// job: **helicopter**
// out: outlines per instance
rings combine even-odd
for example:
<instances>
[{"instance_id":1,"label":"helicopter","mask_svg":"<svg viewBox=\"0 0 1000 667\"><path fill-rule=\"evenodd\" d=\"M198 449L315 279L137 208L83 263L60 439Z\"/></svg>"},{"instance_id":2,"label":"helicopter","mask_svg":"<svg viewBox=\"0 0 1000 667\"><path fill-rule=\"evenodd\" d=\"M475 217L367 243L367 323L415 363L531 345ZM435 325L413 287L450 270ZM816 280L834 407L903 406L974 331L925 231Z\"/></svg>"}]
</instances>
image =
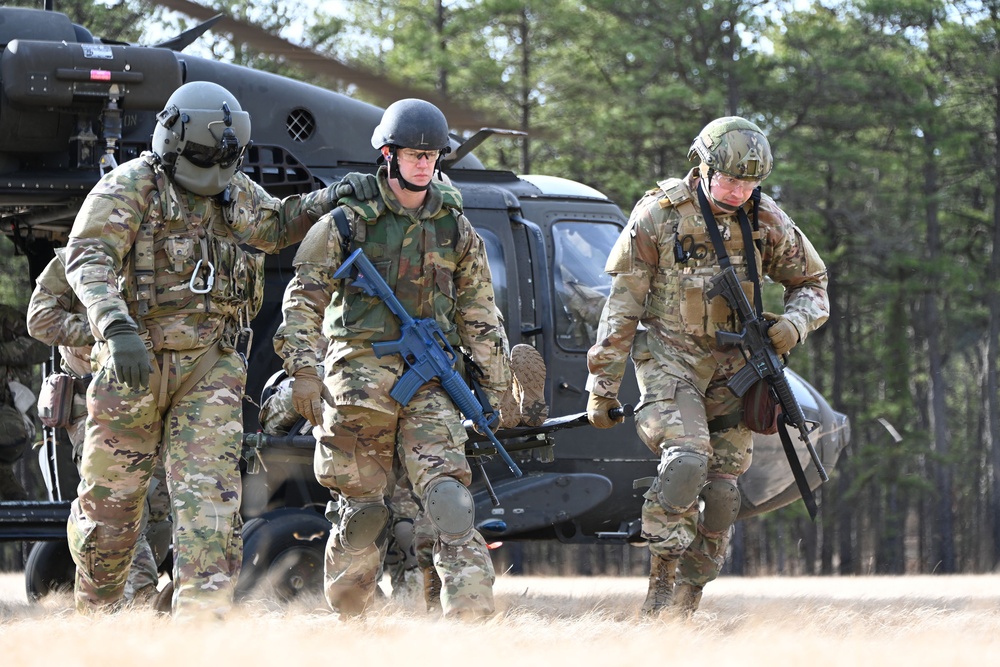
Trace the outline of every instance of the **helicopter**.
<instances>
[{"instance_id":1,"label":"helicopter","mask_svg":"<svg viewBox=\"0 0 1000 667\"><path fill-rule=\"evenodd\" d=\"M374 173L376 154L368 141L384 109L307 82L182 53L199 35L217 26L265 49L275 50L325 78L355 77L353 83L385 98L422 97L439 105L455 129L473 129L471 136L455 135L441 172L461 191L466 214L484 241L510 346L526 343L541 352L547 368L545 394L551 417L540 430L516 429L497 432L525 475L513 478L502 460L467 448L481 465L473 479L477 527L488 541L553 540L563 543L640 543L641 490L633 482L654 473L659 459L639 439L630 423L602 432L585 423L587 356L610 285L604 262L628 219L618 204L590 186L554 175L522 174L486 167L472 152L485 141L518 132L480 126L481 116L424 92L410 91L379 77L358 72L191 2L175 0L161 3L203 21L198 26L156 47L105 42L58 11L0 7L0 221L4 232L27 258L32 282L66 239L83 199L105 171L148 150L156 116L172 92L186 81L213 81L232 92L252 118L253 142L240 169L277 197L303 193L334 183L349 171ZM323 547L330 524L321 514L330 493L313 480L309 439L258 451L265 471L244 471L244 589L264 577L290 591L317 585L322 575ZM65 433L49 433L38 456L50 495L48 501L0 502L0 540L34 542L24 574L30 599L35 599L73 580L64 527L76 481ZM264 304L252 324L255 342L248 355L244 430L248 440L261 429L256 400L280 371L281 362L269 344L280 322L283 290L292 273L293 247L265 258ZM754 436L754 465L738 480L743 503L738 518L748 518L788 505L801 497L777 436ZM850 423L807 382L788 368L785 373L806 417L816 425L813 442L824 467L831 470L850 438ZM640 394L631 369L622 383L621 402L636 405ZM822 483L804 448L796 448L811 489Z\"/></svg>"}]
</instances>

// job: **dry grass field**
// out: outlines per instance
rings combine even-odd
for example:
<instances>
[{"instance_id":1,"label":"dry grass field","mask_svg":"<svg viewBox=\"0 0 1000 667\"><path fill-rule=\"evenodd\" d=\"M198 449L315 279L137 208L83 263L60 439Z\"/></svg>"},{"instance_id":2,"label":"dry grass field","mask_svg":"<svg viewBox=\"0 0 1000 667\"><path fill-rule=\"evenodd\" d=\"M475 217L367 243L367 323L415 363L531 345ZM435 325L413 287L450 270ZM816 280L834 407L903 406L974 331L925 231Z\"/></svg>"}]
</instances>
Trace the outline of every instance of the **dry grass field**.
<instances>
[{"instance_id":1,"label":"dry grass field","mask_svg":"<svg viewBox=\"0 0 1000 667\"><path fill-rule=\"evenodd\" d=\"M1000 664L1000 576L932 576L843 578L723 578L708 587L701 609L689 622L640 622L635 615L646 588L641 578L551 578L500 576L496 586L498 615L481 623L450 622L390 602L361 620L339 623L318 598L284 607L266 600L240 606L224 621L198 626L176 623L148 611L134 611L96 619L78 617L72 610L69 596L50 596L38 604L27 604L21 574L0 575L0 663L3 667L44 666L101 667L143 665L305 667L309 665L480 665L502 667L573 665L756 665L776 667L844 665L933 666Z\"/></svg>"}]
</instances>

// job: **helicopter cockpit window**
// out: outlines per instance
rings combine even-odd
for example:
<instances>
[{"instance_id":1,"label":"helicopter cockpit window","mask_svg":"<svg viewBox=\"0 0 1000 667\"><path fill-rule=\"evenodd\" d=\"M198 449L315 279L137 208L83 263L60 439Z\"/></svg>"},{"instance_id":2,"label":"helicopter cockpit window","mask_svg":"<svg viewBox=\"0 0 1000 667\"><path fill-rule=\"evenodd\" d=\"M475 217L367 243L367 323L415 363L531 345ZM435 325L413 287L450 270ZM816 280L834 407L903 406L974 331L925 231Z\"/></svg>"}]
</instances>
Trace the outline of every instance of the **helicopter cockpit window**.
<instances>
[{"instance_id":1,"label":"helicopter cockpit window","mask_svg":"<svg viewBox=\"0 0 1000 667\"><path fill-rule=\"evenodd\" d=\"M493 232L483 229L476 230L483 239L491 272L496 304L501 313L506 313L508 304L508 281L503 250L500 240Z\"/></svg>"},{"instance_id":2,"label":"helicopter cockpit window","mask_svg":"<svg viewBox=\"0 0 1000 667\"><path fill-rule=\"evenodd\" d=\"M610 291L611 279L604 271L606 260L621 230L618 225L598 222L561 222L553 225L552 229L555 253L553 274L556 299L556 310L555 317L557 342L563 349L577 351L589 349L595 341L597 328L602 310Z\"/></svg>"}]
</instances>

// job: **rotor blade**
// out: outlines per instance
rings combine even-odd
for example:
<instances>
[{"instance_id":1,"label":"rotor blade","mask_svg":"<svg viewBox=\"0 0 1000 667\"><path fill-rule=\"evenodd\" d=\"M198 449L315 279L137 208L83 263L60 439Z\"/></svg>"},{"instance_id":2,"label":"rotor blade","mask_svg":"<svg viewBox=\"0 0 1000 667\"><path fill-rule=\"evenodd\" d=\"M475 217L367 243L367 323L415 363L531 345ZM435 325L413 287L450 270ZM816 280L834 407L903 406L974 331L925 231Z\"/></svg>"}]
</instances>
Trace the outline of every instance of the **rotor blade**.
<instances>
[{"instance_id":1,"label":"rotor blade","mask_svg":"<svg viewBox=\"0 0 1000 667\"><path fill-rule=\"evenodd\" d=\"M257 27L229 17L222 17L215 29L231 33L234 40L248 44L263 52L275 55L321 78L353 84L375 96L386 105L403 98L417 97L433 103L440 108L453 128L464 129L477 129L489 124L479 112L455 104L433 91L416 90L399 85L380 75L349 66L331 58L294 44L276 35L271 34ZM216 10L187 0L163 0L159 4L169 9L186 14L198 20L206 21L216 15Z\"/></svg>"}]
</instances>

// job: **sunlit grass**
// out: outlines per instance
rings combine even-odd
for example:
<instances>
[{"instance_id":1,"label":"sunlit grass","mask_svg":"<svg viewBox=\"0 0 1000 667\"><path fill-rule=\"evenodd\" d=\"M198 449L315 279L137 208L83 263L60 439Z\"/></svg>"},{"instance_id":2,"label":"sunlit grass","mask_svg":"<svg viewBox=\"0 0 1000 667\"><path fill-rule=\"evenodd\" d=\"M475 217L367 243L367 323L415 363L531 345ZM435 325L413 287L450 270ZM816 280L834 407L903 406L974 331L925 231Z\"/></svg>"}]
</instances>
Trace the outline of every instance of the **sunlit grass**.
<instances>
[{"instance_id":1,"label":"sunlit grass","mask_svg":"<svg viewBox=\"0 0 1000 667\"><path fill-rule=\"evenodd\" d=\"M701 609L690 622L638 621L635 615L644 595L645 581L639 578L552 578L501 576L496 584L497 616L480 623L451 622L396 603L385 603L362 620L341 622L328 612L322 599L314 596L285 606L266 599L238 607L225 621L196 625L175 623L150 611L134 611L91 620L72 613L69 595L50 596L37 605L25 603L21 575L0 576L0 664L9 667L24 665L98 666L171 663L186 665L292 665L377 663L498 665L502 667L577 665L687 664L721 662L748 665L932 665L997 664L1000 657L1000 576L825 578L724 578L707 587Z\"/></svg>"}]
</instances>

